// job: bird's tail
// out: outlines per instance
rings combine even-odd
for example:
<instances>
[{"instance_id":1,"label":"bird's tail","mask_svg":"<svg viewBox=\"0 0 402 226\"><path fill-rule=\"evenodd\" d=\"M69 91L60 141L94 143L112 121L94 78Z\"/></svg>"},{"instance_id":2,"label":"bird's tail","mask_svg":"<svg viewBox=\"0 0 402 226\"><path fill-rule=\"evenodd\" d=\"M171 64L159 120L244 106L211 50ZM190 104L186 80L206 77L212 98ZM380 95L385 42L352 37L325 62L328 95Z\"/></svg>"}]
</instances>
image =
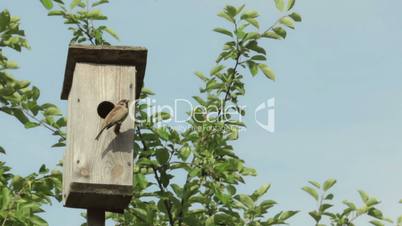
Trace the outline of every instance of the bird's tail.
<instances>
[{"instance_id":1,"label":"bird's tail","mask_svg":"<svg viewBox=\"0 0 402 226\"><path fill-rule=\"evenodd\" d=\"M96 137L95 140L98 140L103 131L107 128L105 127L103 128L102 128Z\"/></svg>"}]
</instances>

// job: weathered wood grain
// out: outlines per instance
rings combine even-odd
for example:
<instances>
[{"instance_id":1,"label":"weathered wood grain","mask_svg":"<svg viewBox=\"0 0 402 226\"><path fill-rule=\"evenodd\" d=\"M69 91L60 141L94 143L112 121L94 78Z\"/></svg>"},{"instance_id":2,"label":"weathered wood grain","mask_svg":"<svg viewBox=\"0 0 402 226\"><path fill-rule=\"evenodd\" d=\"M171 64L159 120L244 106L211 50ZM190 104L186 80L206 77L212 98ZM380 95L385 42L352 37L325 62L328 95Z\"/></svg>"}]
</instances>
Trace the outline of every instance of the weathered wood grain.
<instances>
[{"instance_id":1,"label":"weathered wood grain","mask_svg":"<svg viewBox=\"0 0 402 226\"><path fill-rule=\"evenodd\" d=\"M130 201L133 178L133 155L134 121L129 115L120 128L121 133L116 136L112 129L105 130L98 141L95 140L103 119L97 115L97 106L104 101L109 101L115 103L122 99L130 99L130 104L135 100L136 86L136 66L98 64L90 63L76 63L72 84L68 99L67 149L65 153L63 181L63 191L65 206L77 208L98 208L118 212L125 208ZM134 113L132 107L130 114Z\"/></svg>"}]
</instances>

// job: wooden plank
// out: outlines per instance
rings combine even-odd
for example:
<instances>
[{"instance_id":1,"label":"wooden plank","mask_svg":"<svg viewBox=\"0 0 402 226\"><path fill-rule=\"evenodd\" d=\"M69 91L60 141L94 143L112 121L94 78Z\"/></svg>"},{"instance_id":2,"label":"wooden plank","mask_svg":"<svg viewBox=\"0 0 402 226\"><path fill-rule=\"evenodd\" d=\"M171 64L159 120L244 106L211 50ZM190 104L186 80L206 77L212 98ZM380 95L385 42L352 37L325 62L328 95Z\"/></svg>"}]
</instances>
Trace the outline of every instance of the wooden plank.
<instances>
[{"instance_id":1,"label":"wooden plank","mask_svg":"<svg viewBox=\"0 0 402 226\"><path fill-rule=\"evenodd\" d=\"M67 100L69 95L73 80L76 63L80 62L102 64L118 65L135 66L137 71L136 85L137 89L136 94L136 98L138 98L142 87L145 73L147 57L147 49L142 47L116 46L100 46L71 44L69 47L65 73L62 92L61 95L61 99Z\"/></svg>"},{"instance_id":2,"label":"wooden plank","mask_svg":"<svg viewBox=\"0 0 402 226\"><path fill-rule=\"evenodd\" d=\"M101 208L119 211L127 206L131 198L131 191L133 180L133 155L134 121L129 115L120 128L121 132L117 137L112 129L105 130L98 141L94 139L100 129L102 120L97 113L97 106L104 101L109 101L115 103L122 99L135 100L135 87L136 70L134 66L93 64L89 63L76 63L75 74L69 98L68 132L67 139L67 151L64 162L64 178L65 206L79 208ZM100 200L109 200L104 202ZM129 110L134 111L134 108Z\"/></svg>"}]
</instances>

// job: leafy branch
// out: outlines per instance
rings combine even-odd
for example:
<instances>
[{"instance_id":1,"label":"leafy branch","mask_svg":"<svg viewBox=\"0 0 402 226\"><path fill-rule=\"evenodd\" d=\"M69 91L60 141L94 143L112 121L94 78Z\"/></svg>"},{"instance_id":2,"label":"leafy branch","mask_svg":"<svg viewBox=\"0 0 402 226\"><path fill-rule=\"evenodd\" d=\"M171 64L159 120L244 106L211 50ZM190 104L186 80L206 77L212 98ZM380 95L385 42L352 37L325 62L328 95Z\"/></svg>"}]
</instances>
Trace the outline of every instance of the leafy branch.
<instances>
[{"instance_id":1,"label":"leafy branch","mask_svg":"<svg viewBox=\"0 0 402 226\"><path fill-rule=\"evenodd\" d=\"M96 7L110 2L107 0L99 0L92 3L90 0L72 0L69 5L63 0L41 0L44 7L49 10L48 15L51 16L59 16L63 18L66 25L72 25L68 28L73 34L73 38L71 39L71 43L83 43L88 42L93 45L110 45L103 36L105 32L114 38L118 40L119 39L116 33L110 28L104 25L96 26L94 22L107 20L107 16L106 16ZM53 9L56 5L58 9Z\"/></svg>"},{"instance_id":2,"label":"leafy branch","mask_svg":"<svg viewBox=\"0 0 402 226\"><path fill-rule=\"evenodd\" d=\"M2 49L0 49L0 111L13 116L23 124L27 129L42 126L51 131L53 135L58 136L60 141L54 146L64 146L65 134L62 129L66 124L65 118L61 116L61 113L57 106L49 103L39 105L37 101L40 95L40 92L38 88L34 86L30 86L30 82L25 80L17 80L8 72L11 70L18 69L18 64L15 62L8 59L3 53ZM0 47L12 49L19 52L23 49L29 49L30 47L27 40L25 38L25 32L20 29L20 22L19 18L11 16L7 10L3 10L0 14Z\"/></svg>"},{"instance_id":3,"label":"leafy branch","mask_svg":"<svg viewBox=\"0 0 402 226\"><path fill-rule=\"evenodd\" d=\"M330 201L334 199L334 194L328 192L336 184L336 180L332 179L329 179L322 184L314 181L309 182L311 186L306 186L302 189L311 196L317 202L318 206L317 210L309 212L309 214L314 220L316 226L320 226L324 225L320 223L323 219L325 217L329 218L332 226L355 226L354 222L359 218L363 216L367 216L373 218L375 218L368 223L375 226L384 226L386 222L392 223L392 220L384 217L382 212L376 207L380 202L375 198L370 196L365 192L361 190L359 192L360 197L363 203L363 204L360 208L352 202L344 200L343 203L347 207L338 214L329 210L334 206Z\"/></svg>"}]
</instances>

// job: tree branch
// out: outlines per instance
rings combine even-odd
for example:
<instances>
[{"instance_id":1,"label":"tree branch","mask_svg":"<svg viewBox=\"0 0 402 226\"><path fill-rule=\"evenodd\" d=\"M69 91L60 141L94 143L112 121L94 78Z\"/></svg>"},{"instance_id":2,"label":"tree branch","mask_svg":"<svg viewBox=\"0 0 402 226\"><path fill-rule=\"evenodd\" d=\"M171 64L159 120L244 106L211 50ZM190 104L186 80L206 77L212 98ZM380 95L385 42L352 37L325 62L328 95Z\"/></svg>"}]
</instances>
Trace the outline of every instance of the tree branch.
<instances>
[{"instance_id":1,"label":"tree branch","mask_svg":"<svg viewBox=\"0 0 402 226\"><path fill-rule=\"evenodd\" d=\"M170 202L167 201L169 200L164 200L163 202L167 211L168 219L169 217L169 222L171 226L174 226L174 221L171 208L172 207ZM152 166L153 171L154 173L155 179L157 182L159 188L162 193L166 193L166 191L163 186L161 182L160 178L157 172L158 169L154 166ZM137 128L137 132L139 136L141 142L144 148L144 150L148 150L147 146L141 132L141 130L138 126Z\"/></svg>"}]
</instances>

